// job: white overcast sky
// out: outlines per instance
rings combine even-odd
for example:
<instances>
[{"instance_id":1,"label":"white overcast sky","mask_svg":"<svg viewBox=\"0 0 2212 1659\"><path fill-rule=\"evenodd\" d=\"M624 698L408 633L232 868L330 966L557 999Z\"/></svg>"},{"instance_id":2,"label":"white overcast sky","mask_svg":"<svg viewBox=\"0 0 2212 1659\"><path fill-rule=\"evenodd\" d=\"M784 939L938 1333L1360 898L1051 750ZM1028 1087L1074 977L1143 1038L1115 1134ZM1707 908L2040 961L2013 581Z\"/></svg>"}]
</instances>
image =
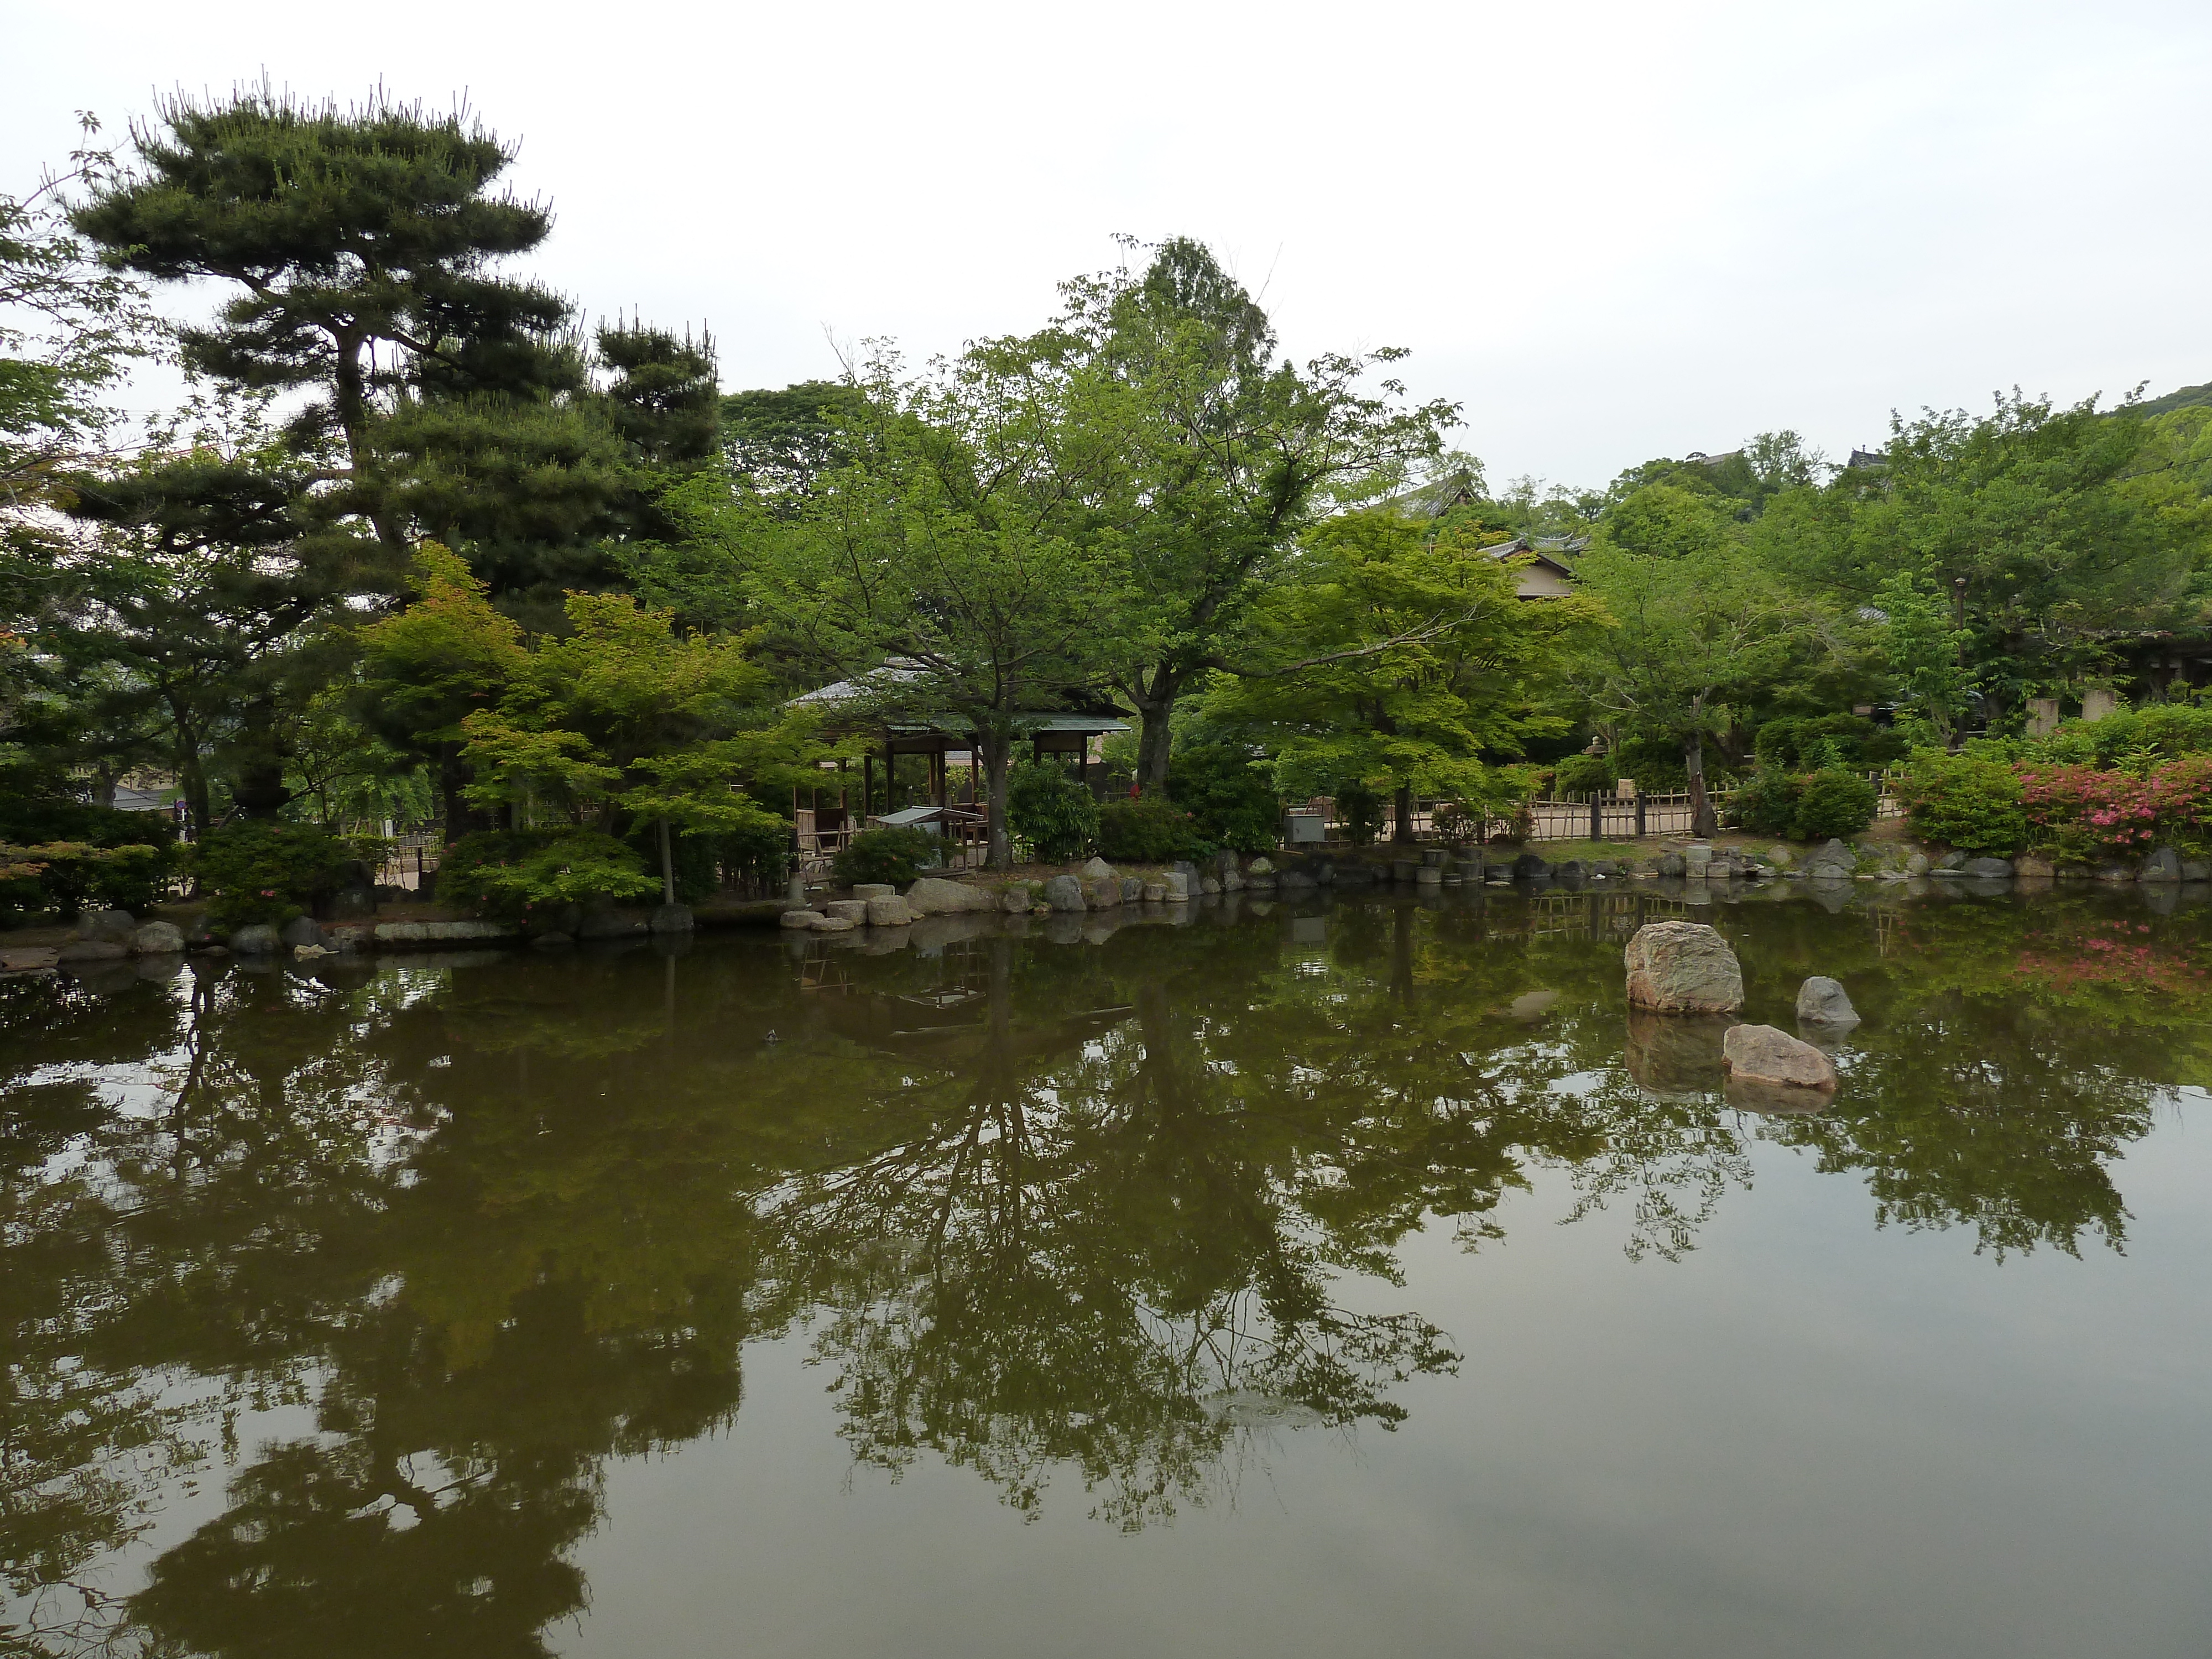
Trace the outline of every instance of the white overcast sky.
<instances>
[{"instance_id":1,"label":"white overcast sky","mask_svg":"<svg viewBox=\"0 0 2212 1659\"><path fill-rule=\"evenodd\" d=\"M535 269L596 315L635 307L650 320L711 325L731 389L834 374L825 337L896 336L913 358L1042 321L1061 276L1113 262L1113 233L1202 237L1263 297L1293 353L1402 344L1410 389L1465 404L1462 444L1486 459L1493 483L1522 473L1594 484L1650 456L1728 449L1754 431L1790 425L1833 454L1881 438L1892 408L1984 406L2000 386L2072 399L2212 380L2212 3L1329 4L720 4L274 3L14 0L0 37L0 189L20 189L70 148L81 107L118 128L170 88L220 90L262 75L302 94L356 97L373 82L443 106L459 94L522 151L513 177L559 215Z\"/></svg>"}]
</instances>

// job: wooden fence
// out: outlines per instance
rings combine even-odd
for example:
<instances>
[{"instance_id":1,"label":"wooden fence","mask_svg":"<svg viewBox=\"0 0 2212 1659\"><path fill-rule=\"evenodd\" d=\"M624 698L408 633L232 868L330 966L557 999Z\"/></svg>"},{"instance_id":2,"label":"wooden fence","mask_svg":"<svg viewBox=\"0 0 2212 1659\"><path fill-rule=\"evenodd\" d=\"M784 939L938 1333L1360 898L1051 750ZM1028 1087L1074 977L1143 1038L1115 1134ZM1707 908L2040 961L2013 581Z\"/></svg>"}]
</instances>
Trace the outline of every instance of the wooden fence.
<instances>
[{"instance_id":1,"label":"wooden fence","mask_svg":"<svg viewBox=\"0 0 2212 1659\"><path fill-rule=\"evenodd\" d=\"M1482 824L1483 838L1491 841L1544 841L1622 840L1691 834L1693 826L1691 795L1686 791L1570 796L1532 799L1524 806L1525 823L1513 818L1490 818ZM1462 821L1455 802L1416 799L1413 826L1416 839L1436 839ZM1899 775L1872 772L1864 775L1877 790L1876 821L1903 817L1906 810L1897 792ZM1291 818L1320 817L1327 827L1322 840L1334 844L1346 839L1332 801L1322 799L1290 811ZM1714 809L1725 823L1736 791L1716 786L1707 792ZM1300 838L1293 832L1285 836L1294 846ZM1391 833L1386 823L1380 835Z\"/></svg>"}]
</instances>

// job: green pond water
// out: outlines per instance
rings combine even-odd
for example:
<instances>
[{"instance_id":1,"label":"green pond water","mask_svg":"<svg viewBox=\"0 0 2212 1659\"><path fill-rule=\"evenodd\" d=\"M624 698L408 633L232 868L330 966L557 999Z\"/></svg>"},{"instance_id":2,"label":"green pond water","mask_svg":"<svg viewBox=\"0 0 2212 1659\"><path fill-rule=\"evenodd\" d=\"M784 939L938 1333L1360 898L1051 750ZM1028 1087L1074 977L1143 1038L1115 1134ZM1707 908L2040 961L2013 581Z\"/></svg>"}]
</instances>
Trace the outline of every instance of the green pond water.
<instances>
[{"instance_id":1,"label":"green pond water","mask_svg":"<svg viewBox=\"0 0 2212 1659\"><path fill-rule=\"evenodd\" d=\"M5 1610L13 1651L289 1656L809 1655L2186 1656L2212 1652L2212 906L2193 891L1960 896L1787 887L1693 907L1645 887L1631 893L1352 895L1042 921L939 918L897 938L710 935L672 947L409 957L282 969L203 962L0 983ZM1788 1027L1806 974L1840 978L1865 1020L1833 1042L1843 1084L1825 1111L1729 1094L1714 1026L1629 1016L1620 949L1638 923L1684 913L1719 926L1745 963L1751 1018Z\"/></svg>"}]
</instances>

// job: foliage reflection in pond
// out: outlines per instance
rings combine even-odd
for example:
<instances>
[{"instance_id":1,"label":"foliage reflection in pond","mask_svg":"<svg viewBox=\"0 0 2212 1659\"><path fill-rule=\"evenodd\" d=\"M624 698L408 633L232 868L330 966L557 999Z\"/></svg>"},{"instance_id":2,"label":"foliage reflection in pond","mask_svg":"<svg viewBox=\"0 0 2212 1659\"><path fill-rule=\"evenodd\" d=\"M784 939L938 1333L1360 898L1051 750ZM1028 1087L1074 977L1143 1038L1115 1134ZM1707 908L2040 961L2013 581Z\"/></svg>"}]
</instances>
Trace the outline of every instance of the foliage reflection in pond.
<instances>
[{"instance_id":1,"label":"foliage reflection in pond","mask_svg":"<svg viewBox=\"0 0 2212 1659\"><path fill-rule=\"evenodd\" d=\"M608 1460L684 1445L739 1413L746 1342L800 1334L826 1375L850 1457L896 1475L925 1455L974 1469L1029 1517L1065 1482L1109 1525L1135 1529L1234 1492L1237 1471L1299 1430L1388 1431L1405 1418L1400 1384L1456 1366L1452 1338L1412 1309L1381 1312L1409 1233L1439 1221L1474 1252L1504 1235L1507 1198L1554 1170L1571 1183L1569 1219L1620 1227L1631 1256L1682 1257L1768 1140L1865 1183L1875 1224L1966 1230L1976 1251L2119 1248L2127 1231L2116 1168L2170 1087L2207 1077L2206 981L2191 916L2070 899L1894 906L1746 902L1711 912L1744 957L1753 1018L1780 1024L1806 971L1845 979L1867 1019L1837 1044L1845 1083L1832 1110L1794 1117L1740 1112L1721 1089L1711 1032L1632 1023L1620 997L1620 943L1657 900L1465 895L1439 906L1348 901L1060 937L954 918L891 952L783 940L272 973L196 962L173 980L52 979L0 986L8 1352L6 1563L17 1635L56 1652L104 1643L210 1653L545 1652L544 1632L586 1606L572 1548L597 1522ZM221 1468L225 1511L158 1553L134 1595L118 1567L164 1495Z\"/></svg>"}]
</instances>

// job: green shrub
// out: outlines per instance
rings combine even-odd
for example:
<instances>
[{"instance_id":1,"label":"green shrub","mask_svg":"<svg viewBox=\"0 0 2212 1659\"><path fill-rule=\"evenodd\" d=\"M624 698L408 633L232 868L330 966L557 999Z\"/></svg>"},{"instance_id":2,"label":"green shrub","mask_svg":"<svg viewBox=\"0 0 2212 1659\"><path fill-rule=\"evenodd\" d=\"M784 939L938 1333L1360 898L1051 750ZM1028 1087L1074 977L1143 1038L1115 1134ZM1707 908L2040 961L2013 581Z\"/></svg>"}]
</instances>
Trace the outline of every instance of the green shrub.
<instances>
[{"instance_id":1,"label":"green shrub","mask_svg":"<svg viewBox=\"0 0 2212 1659\"><path fill-rule=\"evenodd\" d=\"M1797 839L1809 841L1850 837L1860 834L1872 823L1879 804L1879 791L1872 782L1844 769L1825 769L1803 780L1798 796L1792 831Z\"/></svg>"},{"instance_id":2,"label":"green shrub","mask_svg":"<svg viewBox=\"0 0 2212 1659\"><path fill-rule=\"evenodd\" d=\"M1738 825L1751 835L1790 836L1797 820L1802 786L1800 779L1778 766L1762 763L1733 796L1731 806Z\"/></svg>"},{"instance_id":3,"label":"green shrub","mask_svg":"<svg viewBox=\"0 0 2212 1659\"><path fill-rule=\"evenodd\" d=\"M228 928L258 922L278 925L312 908L316 896L335 887L351 856L346 844L316 825L257 818L219 827L208 832L191 849L191 868L209 901L209 916Z\"/></svg>"},{"instance_id":4,"label":"green shrub","mask_svg":"<svg viewBox=\"0 0 2212 1659\"><path fill-rule=\"evenodd\" d=\"M1066 767L1053 760L1022 763L1012 769L1007 786L1008 820L1012 835L1030 843L1038 861L1058 862L1080 856L1091 844L1099 828L1098 803Z\"/></svg>"},{"instance_id":5,"label":"green shrub","mask_svg":"<svg viewBox=\"0 0 2212 1659\"><path fill-rule=\"evenodd\" d=\"M68 920L87 906L142 911L162 898L175 861L175 826L165 813L126 811L48 793L40 779L25 776L23 769L12 769L0 779L0 842L21 846L70 847L79 850L40 860L41 872L0 884L0 908L33 911L52 908Z\"/></svg>"},{"instance_id":6,"label":"green shrub","mask_svg":"<svg viewBox=\"0 0 2212 1659\"><path fill-rule=\"evenodd\" d=\"M1174 751L1167 784L1169 798L1190 814L1196 840L1216 847L1251 853L1269 852L1280 844L1281 805L1273 783L1252 756L1233 744L1206 744Z\"/></svg>"},{"instance_id":7,"label":"green shrub","mask_svg":"<svg viewBox=\"0 0 2212 1659\"><path fill-rule=\"evenodd\" d=\"M1613 756L1616 776L1632 779L1642 793L1663 793L1687 788L1686 765L1680 743L1668 739L1638 738L1620 744Z\"/></svg>"},{"instance_id":8,"label":"green shrub","mask_svg":"<svg viewBox=\"0 0 2212 1659\"><path fill-rule=\"evenodd\" d=\"M1918 834L1929 840L1970 854L2008 856L2026 844L2029 830L2020 778L2008 763L1982 757L1924 750L1914 753L1905 786L1911 824Z\"/></svg>"},{"instance_id":9,"label":"green shrub","mask_svg":"<svg viewBox=\"0 0 2212 1659\"><path fill-rule=\"evenodd\" d=\"M440 860L437 890L441 902L492 915L515 916L541 904L580 903L599 898L636 898L659 893L661 883L635 849L599 831L580 829L482 831L462 837L444 851Z\"/></svg>"},{"instance_id":10,"label":"green shrub","mask_svg":"<svg viewBox=\"0 0 2212 1659\"><path fill-rule=\"evenodd\" d=\"M1340 787L1334 796L1335 817L1346 838L1356 847L1364 848L1373 843L1382 828L1384 802L1378 793L1355 784Z\"/></svg>"},{"instance_id":11,"label":"green shrub","mask_svg":"<svg viewBox=\"0 0 2212 1659\"><path fill-rule=\"evenodd\" d=\"M1753 746L1759 766L1782 770L1802 772L1876 762L1869 746L1894 750L1881 758L1898 758L1902 753L1869 719L1848 714L1770 720L1759 727Z\"/></svg>"},{"instance_id":12,"label":"green shrub","mask_svg":"<svg viewBox=\"0 0 2212 1659\"><path fill-rule=\"evenodd\" d=\"M1110 800L1100 807L1097 845L1101 855L1110 860L1139 863L1167 863L1193 856L1196 836L1189 814L1170 800L1155 795Z\"/></svg>"},{"instance_id":13,"label":"green shrub","mask_svg":"<svg viewBox=\"0 0 2212 1659\"><path fill-rule=\"evenodd\" d=\"M722 832L714 839L723 874L729 878L749 878L771 883L782 876L787 868L791 848L791 824L780 819L775 823L757 823Z\"/></svg>"},{"instance_id":14,"label":"green shrub","mask_svg":"<svg viewBox=\"0 0 2212 1659\"><path fill-rule=\"evenodd\" d=\"M2021 745L2022 757L2038 763L2093 767L2102 770L2119 769L2130 757L2140 756L2167 761L2212 751L2212 707L2160 703L2140 709L2119 710L2098 721L2068 720L2048 738L2026 740Z\"/></svg>"},{"instance_id":15,"label":"green shrub","mask_svg":"<svg viewBox=\"0 0 2212 1659\"><path fill-rule=\"evenodd\" d=\"M1556 795L1607 793L1612 790L1618 776L1612 756L1585 754L1576 754L1560 762L1554 771L1553 789Z\"/></svg>"},{"instance_id":16,"label":"green shrub","mask_svg":"<svg viewBox=\"0 0 2212 1659\"><path fill-rule=\"evenodd\" d=\"M913 882L922 871L939 863L942 847L939 837L915 826L881 826L860 832L833 858L833 873L838 884L848 887L858 884L885 884L902 887Z\"/></svg>"}]
</instances>

